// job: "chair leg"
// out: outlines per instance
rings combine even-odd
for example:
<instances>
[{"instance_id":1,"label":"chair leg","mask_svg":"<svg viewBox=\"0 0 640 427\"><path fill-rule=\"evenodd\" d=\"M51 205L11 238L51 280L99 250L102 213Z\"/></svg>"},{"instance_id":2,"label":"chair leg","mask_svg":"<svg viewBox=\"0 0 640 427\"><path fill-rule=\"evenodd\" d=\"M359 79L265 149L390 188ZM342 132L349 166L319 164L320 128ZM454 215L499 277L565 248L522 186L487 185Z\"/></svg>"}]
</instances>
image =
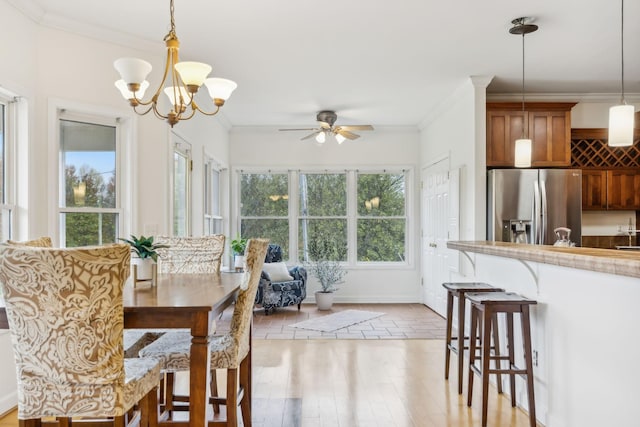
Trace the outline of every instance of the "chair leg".
<instances>
[{"instance_id":1,"label":"chair leg","mask_svg":"<svg viewBox=\"0 0 640 427\"><path fill-rule=\"evenodd\" d=\"M298 303L297 307L298 305L298 311L302 310L301 309L301 303Z\"/></svg>"},{"instance_id":2,"label":"chair leg","mask_svg":"<svg viewBox=\"0 0 640 427\"><path fill-rule=\"evenodd\" d=\"M251 427L251 398L252 400L251 392L250 375L251 377L250 355L246 357L240 362L240 379L239 381L241 390L244 390L240 404L243 421L245 427Z\"/></svg>"},{"instance_id":3,"label":"chair leg","mask_svg":"<svg viewBox=\"0 0 640 427\"><path fill-rule=\"evenodd\" d=\"M173 410L174 392L174 386L175 374L172 372L167 372L165 375L165 395L164 408L167 413L171 416Z\"/></svg>"},{"instance_id":4,"label":"chair leg","mask_svg":"<svg viewBox=\"0 0 640 427\"><path fill-rule=\"evenodd\" d=\"M148 427L158 427L158 388L154 387L150 392L148 396Z\"/></svg>"},{"instance_id":5,"label":"chair leg","mask_svg":"<svg viewBox=\"0 0 640 427\"><path fill-rule=\"evenodd\" d=\"M490 351L492 320L493 315L489 309L485 308L483 315L483 339L481 360L482 366L481 376L482 386L482 414L481 423L482 427L486 427L487 425L488 404L489 384L489 373Z\"/></svg>"},{"instance_id":6,"label":"chair leg","mask_svg":"<svg viewBox=\"0 0 640 427\"><path fill-rule=\"evenodd\" d=\"M210 383L210 392L212 397L218 397L217 377L216 372L218 372L214 369L212 369L210 373L211 378ZM220 404L214 401L212 404L213 405L213 409L215 414L219 414L220 412Z\"/></svg>"},{"instance_id":7,"label":"chair leg","mask_svg":"<svg viewBox=\"0 0 640 427\"><path fill-rule=\"evenodd\" d=\"M509 369L512 369L515 363L514 333L513 313L507 313L507 339L509 348L508 349L508 357ZM509 375L510 379L510 383L511 403L512 407L516 407L516 397L515 374L511 373Z\"/></svg>"},{"instance_id":8,"label":"chair leg","mask_svg":"<svg viewBox=\"0 0 640 427\"><path fill-rule=\"evenodd\" d=\"M149 392L138 402L139 414L140 414L139 421L139 427L149 427Z\"/></svg>"},{"instance_id":9,"label":"chair leg","mask_svg":"<svg viewBox=\"0 0 640 427\"><path fill-rule=\"evenodd\" d=\"M58 426L61 427L70 427L71 425L71 419L67 417L57 417Z\"/></svg>"},{"instance_id":10,"label":"chair leg","mask_svg":"<svg viewBox=\"0 0 640 427\"><path fill-rule=\"evenodd\" d=\"M113 426L116 427L126 427L126 424L124 415L120 416L114 417L113 422Z\"/></svg>"},{"instance_id":11,"label":"chair leg","mask_svg":"<svg viewBox=\"0 0 640 427\"><path fill-rule=\"evenodd\" d=\"M493 334L493 341L494 355L499 357L501 353L500 346L499 338L498 317L494 312L492 320L493 324L492 328ZM497 379L497 390L499 394L503 394L502 385L502 377L500 372L496 373ZM497 370L501 369L502 364L500 359L495 358L494 363L494 368Z\"/></svg>"},{"instance_id":12,"label":"chair leg","mask_svg":"<svg viewBox=\"0 0 640 427\"><path fill-rule=\"evenodd\" d=\"M453 303L453 296L451 292L447 292L447 297L446 320L446 329L445 352L445 380L448 380L449 377L450 359L451 350L450 349L452 334L452 325Z\"/></svg>"},{"instance_id":13,"label":"chair leg","mask_svg":"<svg viewBox=\"0 0 640 427\"><path fill-rule=\"evenodd\" d=\"M237 412L238 402L238 368L233 368L231 369L227 369L227 390L226 401L227 421L227 425L231 425L235 426L238 422Z\"/></svg>"},{"instance_id":14,"label":"chair leg","mask_svg":"<svg viewBox=\"0 0 640 427\"><path fill-rule=\"evenodd\" d=\"M476 352L478 321L478 316L477 309L471 304L471 318L469 350L469 359L468 382L468 387L467 406L471 408L472 402L473 388L474 376L474 372L472 368L474 365L476 357Z\"/></svg>"},{"instance_id":15,"label":"chair leg","mask_svg":"<svg viewBox=\"0 0 640 427\"><path fill-rule=\"evenodd\" d=\"M524 305L521 309L521 319L524 349L524 353L527 375L527 389L529 410L530 422L530 427L536 427L535 399L534 394L534 388L533 367L531 338L530 325L529 309L528 305Z\"/></svg>"},{"instance_id":16,"label":"chair leg","mask_svg":"<svg viewBox=\"0 0 640 427\"><path fill-rule=\"evenodd\" d=\"M465 324L464 326L465 318L465 299L463 294L458 297L458 341L457 345L458 351L458 394L462 395L463 391L463 370L464 354L464 350Z\"/></svg>"}]
</instances>

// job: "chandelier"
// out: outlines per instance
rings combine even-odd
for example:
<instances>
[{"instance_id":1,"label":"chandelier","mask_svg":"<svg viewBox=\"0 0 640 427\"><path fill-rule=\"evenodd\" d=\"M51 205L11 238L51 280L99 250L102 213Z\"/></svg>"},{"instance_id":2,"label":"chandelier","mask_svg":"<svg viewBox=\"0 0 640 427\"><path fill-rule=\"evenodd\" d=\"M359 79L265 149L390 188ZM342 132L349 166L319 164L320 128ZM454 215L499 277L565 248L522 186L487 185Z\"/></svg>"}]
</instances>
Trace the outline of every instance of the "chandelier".
<instances>
[{"instance_id":1,"label":"chandelier","mask_svg":"<svg viewBox=\"0 0 640 427\"><path fill-rule=\"evenodd\" d=\"M152 68L149 62L136 58L121 58L114 61L114 66L122 78L115 82L115 86L119 89L124 98L128 100L133 109L137 114L144 115L152 111L159 118L167 121L172 127L180 121L190 119L198 112L210 116L216 115L238 85L234 81L221 78L207 78L212 69L210 65L197 62L179 62L178 56L179 46L179 41L175 32L174 11L174 1L170 0L170 30L164 39L167 50L166 63L162 80L158 88L149 101L142 100L149 83L146 79ZM195 95L204 83L216 108L209 112L202 109L195 101ZM163 90L170 102L170 110L164 113L159 110L158 103L160 95ZM170 85L165 87L166 82Z\"/></svg>"}]
</instances>

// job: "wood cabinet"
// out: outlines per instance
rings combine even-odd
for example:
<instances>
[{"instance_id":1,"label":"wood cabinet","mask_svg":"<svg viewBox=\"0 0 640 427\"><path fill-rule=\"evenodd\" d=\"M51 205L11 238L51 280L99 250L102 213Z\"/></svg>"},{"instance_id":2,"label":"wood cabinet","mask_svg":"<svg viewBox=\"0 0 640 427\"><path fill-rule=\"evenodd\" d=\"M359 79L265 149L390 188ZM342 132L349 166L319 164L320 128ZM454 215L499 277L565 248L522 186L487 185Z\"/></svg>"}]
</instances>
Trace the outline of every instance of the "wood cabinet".
<instances>
[{"instance_id":1,"label":"wood cabinet","mask_svg":"<svg viewBox=\"0 0 640 427\"><path fill-rule=\"evenodd\" d=\"M487 167L514 167L514 141L522 137L523 129L527 129L528 136L532 141L532 167L566 167L571 165L571 109L576 103L525 103L525 110L523 115L522 103L487 103Z\"/></svg>"},{"instance_id":2,"label":"wood cabinet","mask_svg":"<svg viewBox=\"0 0 640 427\"><path fill-rule=\"evenodd\" d=\"M612 170L582 170L582 206L583 210L640 210L640 172L636 169L616 169Z\"/></svg>"}]
</instances>

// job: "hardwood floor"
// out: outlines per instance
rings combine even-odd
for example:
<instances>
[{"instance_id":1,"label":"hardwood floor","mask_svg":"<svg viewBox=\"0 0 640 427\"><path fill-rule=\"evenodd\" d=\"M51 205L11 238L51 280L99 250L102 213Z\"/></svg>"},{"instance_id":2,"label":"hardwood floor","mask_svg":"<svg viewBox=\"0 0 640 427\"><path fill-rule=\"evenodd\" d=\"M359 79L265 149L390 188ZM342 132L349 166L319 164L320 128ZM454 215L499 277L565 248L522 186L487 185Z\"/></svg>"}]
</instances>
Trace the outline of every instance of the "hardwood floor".
<instances>
[{"instance_id":1,"label":"hardwood floor","mask_svg":"<svg viewBox=\"0 0 640 427\"><path fill-rule=\"evenodd\" d=\"M262 310L255 310L253 331L254 367L253 427L314 427L318 426L337 427L379 426L390 427L480 427L481 389L474 388L474 405L470 410L466 405L466 379L462 397L457 395L456 375L448 382L444 380L444 319L421 304L336 304L330 312L321 312L312 304L303 304L300 312L295 306L281 309L266 317ZM291 324L347 309L356 309L384 312L384 316L331 333L323 333L290 328ZM491 388L488 423L489 427L528 427L528 416L519 409L511 408L509 400ZM230 321L232 310L227 310L217 322L218 332L223 332ZM16 416L14 412L0 419L0 427L17 427ZM187 375L178 375L178 387L188 391ZM224 380L219 377L219 390L224 390Z\"/></svg>"},{"instance_id":2,"label":"hardwood floor","mask_svg":"<svg viewBox=\"0 0 640 427\"><path fill-rule=\"evenodd\" d=\"M336 426L345 427L367 426L402 427L480 427L480 388L474 388L473 408L466 407L466 380L464 396L458 396L455 376L448 382L444 380L444 341L439 339L385 340L338 340L334 339L292 340L270 340L254 339L254 383L253 426L258 427ZM511 408L508 398L497 394L492 386L490 393L488 425L492 427L528 427L528 417L522 410ZM15 412L0 420L0 427L16 427Z\"/></svg>"}]
</instances>

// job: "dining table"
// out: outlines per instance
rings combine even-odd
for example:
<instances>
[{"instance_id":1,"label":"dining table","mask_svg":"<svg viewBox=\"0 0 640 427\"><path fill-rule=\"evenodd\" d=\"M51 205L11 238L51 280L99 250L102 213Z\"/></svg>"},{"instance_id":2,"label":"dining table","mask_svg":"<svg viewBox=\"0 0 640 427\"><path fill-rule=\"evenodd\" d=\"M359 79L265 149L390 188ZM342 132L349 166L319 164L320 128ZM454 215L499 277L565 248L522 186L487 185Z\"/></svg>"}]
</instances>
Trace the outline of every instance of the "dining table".
<instances>
[{"instance_id":1,"label":"dining table","mask_svg":"<svg viewBox=\"0 0 640 427\"><path fill-rule=\"evenodd\" d=\"M186 328L190 329L192 337L190 352L189 421L160 420L159 425L202 427L209 425L207 414L210 353L209 348L209 336L214 332L210 329L214 319L236 300L243 274L223 273L217 274L158 274L155 284L148 282L134 284L130 277L123 289L124 327L129 328L159 329ZM9 329L4 305L0 297L0 329ZM248 389L246 395L250 397L251 393Z\"/></svg>"}]
</instances>

